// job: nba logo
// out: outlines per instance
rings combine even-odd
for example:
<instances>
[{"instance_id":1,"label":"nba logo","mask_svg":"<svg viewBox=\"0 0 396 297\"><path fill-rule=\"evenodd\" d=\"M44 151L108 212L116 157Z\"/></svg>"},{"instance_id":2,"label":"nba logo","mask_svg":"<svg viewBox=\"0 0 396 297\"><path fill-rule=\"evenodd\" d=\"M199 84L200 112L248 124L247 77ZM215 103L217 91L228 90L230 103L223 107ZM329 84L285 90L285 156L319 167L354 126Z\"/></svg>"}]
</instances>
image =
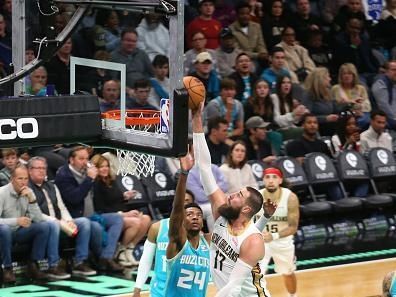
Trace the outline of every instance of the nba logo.
<instances>
[{"instance_id":1,"label":"nba logo","mask_svg":"<svg viewBox=\"0 0 396 297\"><path fill-rule=\"evenodd\" d=\"M163 97L160 101L160 132L163 133L169 133L169 99L165 99Z\"/></svg>"}]
</instances>

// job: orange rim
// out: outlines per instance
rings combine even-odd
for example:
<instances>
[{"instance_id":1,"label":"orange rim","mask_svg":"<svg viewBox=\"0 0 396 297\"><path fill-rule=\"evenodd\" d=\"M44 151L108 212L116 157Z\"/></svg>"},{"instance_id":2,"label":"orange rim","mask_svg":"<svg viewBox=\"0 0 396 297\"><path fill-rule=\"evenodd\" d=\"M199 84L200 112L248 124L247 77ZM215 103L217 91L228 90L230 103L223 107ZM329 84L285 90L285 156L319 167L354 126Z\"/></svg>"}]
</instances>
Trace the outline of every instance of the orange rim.
<instances>
[{"instance_id":1,"label":"orange rim","mask_svg":"<svg viewBox=\"0 0 396 297\"><path fill-rule=\"evenodd\" d=\"M125 120L127 125L133 126L134 125L154 125L159 124L160 120L160 111L154 110L131 110L129 109L124 112L126 112L126 116ZM102 118L104 119L121 120L121 110L111 110L106 112L102 113Z\"/></svg>"}]
</instances>

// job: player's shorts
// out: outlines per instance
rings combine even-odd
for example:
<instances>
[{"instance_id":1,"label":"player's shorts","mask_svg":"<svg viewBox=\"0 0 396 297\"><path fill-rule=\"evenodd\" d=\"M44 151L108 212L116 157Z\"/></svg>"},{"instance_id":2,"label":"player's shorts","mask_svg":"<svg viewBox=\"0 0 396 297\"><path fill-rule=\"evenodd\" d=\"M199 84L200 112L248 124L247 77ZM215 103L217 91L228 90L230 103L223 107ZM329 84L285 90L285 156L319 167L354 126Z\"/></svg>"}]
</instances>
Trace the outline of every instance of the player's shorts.
<instances>
[{"instance_id":1,"label":"player's shorts","mask_svg":"<svg viewBox=\"0 0 396 297\"><path fill-rule=\"evenodd\" d=\"M276 273L288 275L293 273L296 269L296 265L295 248L294 244L292 243L286 246L277 246L275 241L274 244L265 244L265 255L263 259L260 263L261 269L266 272L269 263L272 257L274 264L274 269Z\"/></svg>"}]
</instances>

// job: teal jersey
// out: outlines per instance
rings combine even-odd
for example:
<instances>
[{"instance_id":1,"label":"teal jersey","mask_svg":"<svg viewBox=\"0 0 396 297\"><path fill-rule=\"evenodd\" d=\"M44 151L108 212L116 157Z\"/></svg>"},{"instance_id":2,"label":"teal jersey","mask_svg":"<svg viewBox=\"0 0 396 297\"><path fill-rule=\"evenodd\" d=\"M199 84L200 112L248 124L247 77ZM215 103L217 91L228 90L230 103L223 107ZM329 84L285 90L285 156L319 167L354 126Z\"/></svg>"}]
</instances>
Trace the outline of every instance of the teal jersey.
<instances>
[{"instance_id":1,"label":"teal jersey","mask_svg":"<svg viewBox=\"0 0 396 297\"><path fill-rule=\"evenodd\" d=\"M166 269L167 263L166 255L166 251L169 240L168 232L169 228L169 218L160 221L160 226L158 234L156 240L156 248L154 270L154 275L150 283L150 292L152 297L165 297L165 289L167 276Z\"/></svg>"},{"instance_id":2,"label":"teal jersey","mask_svg":"<svg viewBox=\"0 0 396 297\"><path fill-rule=\"evenodd\" d=\"M193 248L187 239L186 242L181 251L172 259L167 259L167 276L168 274L166 289L166 297L205 297L208 283L210 278L210 266L209 264L210 260L209 247L204 237L201 234L198 249Z\"/></svg>"}]
</instances>

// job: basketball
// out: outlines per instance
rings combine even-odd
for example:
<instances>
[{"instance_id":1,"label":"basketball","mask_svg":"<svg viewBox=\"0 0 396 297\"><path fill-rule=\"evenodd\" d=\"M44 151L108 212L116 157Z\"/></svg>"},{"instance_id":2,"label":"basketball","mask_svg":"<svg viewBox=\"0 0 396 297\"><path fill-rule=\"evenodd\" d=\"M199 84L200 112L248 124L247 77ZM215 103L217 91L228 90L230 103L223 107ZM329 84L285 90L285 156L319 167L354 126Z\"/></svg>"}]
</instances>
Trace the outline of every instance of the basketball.
<instances>
[{"instance_id":1,"label":"basketball","mask_svg":"<svg viewBox=\"0 0 396 297\"><path fill-rule=\"evenodd\" d=\"M192 76L187 76L183 78L183 83L185 88L187 89L189 97L188 101L188 105L191 110L196 110L199 106L199 104L205 100L206 92L204 84L197 78Z\"/></svg>"}]
</instances>

